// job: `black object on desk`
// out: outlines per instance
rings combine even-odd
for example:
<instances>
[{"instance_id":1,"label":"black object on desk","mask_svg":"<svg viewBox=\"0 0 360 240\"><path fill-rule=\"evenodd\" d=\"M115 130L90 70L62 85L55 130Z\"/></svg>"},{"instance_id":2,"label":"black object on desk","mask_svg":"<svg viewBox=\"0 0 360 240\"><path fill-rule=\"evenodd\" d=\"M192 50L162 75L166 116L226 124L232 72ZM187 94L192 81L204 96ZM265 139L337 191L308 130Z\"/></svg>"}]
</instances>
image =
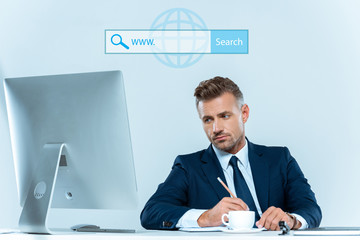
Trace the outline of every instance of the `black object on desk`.
<instances>
[{"instance_id":1,"label":"black object on desk","mask_svg":"<svg viewBox=\"0 0 360 240\"><path fill-rule=\"evenodd\" d=\"M281 231L283 231L278 235L285 235L289 234L290 230L290 228L286 222L284 221L280 221L278 225L279 225Z\"/></svg>"}]
</instances>

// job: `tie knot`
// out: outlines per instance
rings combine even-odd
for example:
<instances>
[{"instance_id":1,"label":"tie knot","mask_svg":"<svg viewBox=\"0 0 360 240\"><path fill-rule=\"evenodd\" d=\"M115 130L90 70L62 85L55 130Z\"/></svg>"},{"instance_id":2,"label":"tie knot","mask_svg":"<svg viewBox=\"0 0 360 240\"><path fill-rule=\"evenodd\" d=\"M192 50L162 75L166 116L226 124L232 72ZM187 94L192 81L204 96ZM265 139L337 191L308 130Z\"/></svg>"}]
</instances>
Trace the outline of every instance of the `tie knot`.
<instances>
[{"instance_id":1,"label":"tie knot","mask_svg":"<svg viewBox=\"0 0 360 240\"><path fill-rule=\"evenodd\" d=\"M237 163L238 159L235 155L233 156L232 156L229 163L230 163L230 164L233 168L237 167Z\"/></svg>"}]
</instances>

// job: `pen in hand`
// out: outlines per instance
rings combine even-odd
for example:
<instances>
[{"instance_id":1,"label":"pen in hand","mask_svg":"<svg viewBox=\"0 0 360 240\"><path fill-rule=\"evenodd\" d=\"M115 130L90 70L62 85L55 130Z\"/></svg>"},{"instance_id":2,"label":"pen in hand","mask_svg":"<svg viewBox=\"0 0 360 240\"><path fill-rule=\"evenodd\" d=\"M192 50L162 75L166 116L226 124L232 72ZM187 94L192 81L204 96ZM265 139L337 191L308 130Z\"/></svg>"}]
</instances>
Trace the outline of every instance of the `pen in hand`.
<instances>
[{"instance_id":1,"label":"pen in hand","mask_svg":"<svg viewBox=\"0 0 360 240\"><path fill-rule=\"evenodd\" d=\"M232 198L237 198L226 185L220 178L219 176L217 179L227 191L228 191ZM247 210L251 210L249 208L249 206Z\"/></svg>"},{"instance_id":2,"label":"pen in hand","mask_svg":"<svg viewBox=\"0 0 360 240\"><path fill-rule=\"evenodd\" d=\"M228 191L232 198L236 198L236 197L226 185L220 178L219 176L217 179L227 191Z\"/></svg>"}]
</instances>

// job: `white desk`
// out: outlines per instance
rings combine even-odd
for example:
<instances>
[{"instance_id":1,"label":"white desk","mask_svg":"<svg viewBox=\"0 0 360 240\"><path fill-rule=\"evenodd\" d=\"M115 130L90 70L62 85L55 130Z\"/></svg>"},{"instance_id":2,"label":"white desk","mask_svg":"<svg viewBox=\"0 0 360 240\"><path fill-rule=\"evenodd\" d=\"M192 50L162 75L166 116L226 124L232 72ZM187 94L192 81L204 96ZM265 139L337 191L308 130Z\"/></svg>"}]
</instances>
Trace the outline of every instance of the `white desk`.
<instances>
[{"instance_id":1,"label":"white desk","mask_svg":"<svg viewBox=\"0 0 360 240\"><path fill-rule=\"evenodd\" d=\"M115 239L124 240L195 240L210 240L237 239L235 240L249 239L253 240L258 239L265 240L282 239L286 240L291 239L317 240L352 239L360 240L360 236L293 236L289 235L283 236L279 236L280 231L269 231L251 234L234 234L219 232L192 232L170 231L154 231L140 230L136 233L111 234L109 233L67 233L56 235L41 235L17 233L13 234L0 234L0 240L75 240L117 240Z\"/></svg>"}]
</instances>

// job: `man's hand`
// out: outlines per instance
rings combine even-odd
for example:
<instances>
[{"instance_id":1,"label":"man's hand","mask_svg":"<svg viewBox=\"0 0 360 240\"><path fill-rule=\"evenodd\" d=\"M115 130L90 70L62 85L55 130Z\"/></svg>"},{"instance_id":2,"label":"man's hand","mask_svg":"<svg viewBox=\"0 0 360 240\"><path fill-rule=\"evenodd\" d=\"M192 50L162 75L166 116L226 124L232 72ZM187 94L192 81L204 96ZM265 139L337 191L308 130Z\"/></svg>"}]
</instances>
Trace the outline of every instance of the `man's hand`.
<instances>
[{"instance_id":1,"label":"man's hand","mask_svg":"<svg viewBox=\"0 0 360 240\"><path fill-rule=\"evenodd\" d=\"M249 210L249 209L245 202L243 202L240 198L236 198L224 197L220 202L211 209L210 209L205 212L199 217L197 221L199 226L202 227L207 227L218 226L222 225L222 221L221 219L222 215L231 211L245 210Z\"/></svg>"},{"instance_id":2,"label":"man's hand","mask_svg":"<svg viewBox=\"0 0 360 240\"><path fill-rule=\"evenodd\" d=\"M256 222L256 227L260 228L264 227L269 230L280 230L279 226L278 225L279 221L285 221L292 230L295 226L293 225L297 223L296 222L286 214L282 209L271 206L263 214L260 220ZM300 222L300 226L296 226L296 227L300 228L301 224Z\"/></svg>"}]
</instances>

